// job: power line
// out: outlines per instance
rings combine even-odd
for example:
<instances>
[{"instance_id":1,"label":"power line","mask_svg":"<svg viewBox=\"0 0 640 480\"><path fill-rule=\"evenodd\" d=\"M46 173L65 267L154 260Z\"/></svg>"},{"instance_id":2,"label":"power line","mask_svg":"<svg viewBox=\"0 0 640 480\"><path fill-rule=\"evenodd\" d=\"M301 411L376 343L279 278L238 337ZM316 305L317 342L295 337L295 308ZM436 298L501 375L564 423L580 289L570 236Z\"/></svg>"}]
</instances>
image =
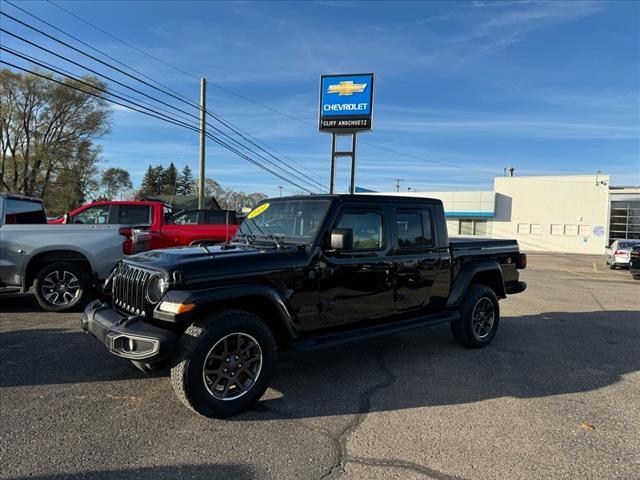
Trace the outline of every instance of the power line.
<instances>
[{"instance_id":1,"label":"power line","mask_svg":"<svg viewBox=\"0 0 640 480\"><path fill-rule=\"evenodd\" d=\"M186 75L197 80L200 80L196 76L180 68L154 56L116 36L80 16L57 4L50 0L46 0L52 5L113 39L118 41L131 49ZM125 64L84 42L76 37L69 35L65 32L64 33L70 37L130 69L150 80L168 89L169 88ZM220 85L209 81L209 84L228 93L239 97L247 101L251 102L252 100L228 89ZM15 7L61 32L61 30L47 22L19 7L8 2ZM262 142L266 146L280 155L285 156L283 154L267 144ZM312 181L322 188L327 189L321 182ZM306 168L287 157L286 158L290 161L297 164L300 168ZM274 109L270 109L274 112L283 115L288 115ZM226 122L227 127L231 129L231 122ZM225 123L221 118L213 116L219 121ZM256 143L251 142L255 147L260 148ZM273 155L261 148L266 153L273 157ZM243 136L246 141L250 141L249 139ZM207 115L214 115L207 111ZM270 108L263 105L260 105L265 108ZM296 120L295 116L290 118Z\"/></svg>"},{"instance_id":2,"label":"power line","mask_svg":"<svg viewBox=\"0 0 640 480\"><path fill-rule=\"evenodd\" d=\"M305 178L309 179L312 183L318 186L322 189L327 190L327 188L321 183L316 181L307 175L303 174L296 169L287 164L276 156L262 147L257 143L251 139L251 135L234 126L234 125L218 116L207 111L205 112L224 125L229 129L257 148L277 161L282 163L290 169L302 174ZM208 122L207 125L211 126Z\"/></svg>"},{"instance_id":3,"label":"power line","mask_svg":"<svg viewBox=\"0 0 640 480\"><path fill-rule=\"evenodd\" d=\"M188 116L198 119L198 117L193 114L150 95L142 91L128 85L105 74L99 72L93 69L68 58L53 51L47 48L37 44L21 36L6 30L0 27L0 32L4 33L20 40L23 42L57 57L67 62L77 66L94 74L107 79L110 81L159 103ZM0 14L4 14L1 11Z\"/></svg>"},{"instance_id":4,"label":"power line","mask_svg":"<svg viewBox=\"0 0 640 480\"><path fill-rule=\"evenodd\" d=\"M130 78L148 86L184 103L185 103L193 107L199 108L197 105L178 96L172 93L153 85L145 80L139 78L94 56L83 51L35 27L4 12L0 11L0 14L32 30L85 56L122 74Z\"/></svg>"},{"instance_id":5,"label":"power line","mask_svg":"<svg viewBox=\"0 0 640 480\"><path fill-rule=\"evenodd\" d=\"M122 62L114 57L74 36L50 23L40 17L17 5L8 0L3 0L15 8L36 19L42 23L74 40L79 43L99 53L122 66L136 73L162 87L180 96L191 103L195 105L193 101L181 93L146 75L142 72ZM66 11L64 8L57 5L52 2L48 2L57 7Z\"/></svg>"},{"instance_id":6,"label":"power line","mask_svg":"<svg viewBox=\"0 0 640 480\"><path fill-rule=\"evenodd\" d=\"M197 80L199 78L182 69L160 59L142 50L97 26L87 20L57 4L50 0L46 0L51 4L93 28L118 41L138 52L171 68ZM315 127L315 124L262 103L209 80L208 84L228 94L287 118L307 126ZM470 171L494 176L498 175L496 173L472 168L409 154L388 148L380 145L365 141L360 142L371 147L408 158L415 159L429 163L438 164L452 168Z\"/></svg>"},{"instance_id":7,"label":"power line","mask_svg":"<svg viewBox=\"0 0 640 480\"><path fill-rule=\"evenodd\" d=\"M0 48L16 56L18 56L31 62L62 75L75 79L75 74L61 67L56 67L45 61L34 57L23 52L18 51L8 47L4 47L0 46ZM176 115L165 108L159 106L132 96L119 90L110 87L109 90L104 92L110 95L114 92L122 97L124 97L133 103L134 101L139 103L170 115ZM188 123L190 120L178 115L176 118ZM101 88L93 84L89 84L94 88ZM83 80L88 82L87 77Z\"/></svg>"},{"instance_id":8,"label":"power line","mask_svg":"<svg viewBox=\"0 0 640 480\"><path fill-rule=\"evenodd\" d=\"M147 111L148 109L143 110L114 100L66 83L31 70L19 66L0 58L0 62L17 69L70 88L132 110L163 121L198 132L201 129L170 118ZM207 132L206 135L209 139L269 173L294 186L309 193L314 193L308 189L270 169L227 143L221 140L213 134ZM87 85L95 90L95 86L75 78L74 80Z\"/></svg>"},{"instance_id":9,"label":"power line","mask_svg":"<svg viewBox=\"0 0 640 480\"><path fill-rule=\"evenodd\" d=\"M106 31L85 19L50 0L47 0L50 4L72 16L78 20L88 25L113 39L118 41L132 49L148 57L188 76L199 81L200 78L180 68L166 62L148 53L112 34Z\"/></svg>"},{"instance_id":10,"label":"power line","mask_svg":"<svg viewBox=\"0 0 640 480\"><path fill-rule=\"evenodd\" d=\"M31 56L24 55L17 51L0 45L0 49L24 60L30 61L39 66L47 69L53 72L66 77L77 82L92 88L112 97L117 98L123 101L128 101L135 106L152 112L160 117L161 116L165 119L178 120L174 118L164 116L159 112L152 108L146 107L138 103L134 100L128 100L124 97L117 94L112 93L105 88L88 82L85 80L75 77L52 66L39 61ZM183 125L189 125L188 123L180 122Z\"/></svg>"},{"instance_id":11,"label":"power line","mask_svg":"<svg viewBox=\"0 0 640 480\"><path fill-rule=\"evenodd\" d=\"M141 91L99 72L28 40L27 39L4 29L0 28L0 31L55 56L104 78L164 105L193 118L197 120L197 116L147 94ZM286 174L292 174L301 181L310 185L314 188L323 188L325 187L298 170L288 165L280 159L251 142L253 144L290 169L296 172L296 175L285 171ZM76 48L22 21L0 11L4 15L19 23L24 25L71 49L78 51ZM208 124L209 126L235 143L273 165L277 168L284 170L263 156L247 147L212 125ZM109 67L121 72L121 70L90 55L86 54L85 55ZM214 117L236 133L239 132L228 126L231 125L220 117L214 115ZM134 78L136 77L126 74L130 77Z\"/></svg>"}]
</instances>

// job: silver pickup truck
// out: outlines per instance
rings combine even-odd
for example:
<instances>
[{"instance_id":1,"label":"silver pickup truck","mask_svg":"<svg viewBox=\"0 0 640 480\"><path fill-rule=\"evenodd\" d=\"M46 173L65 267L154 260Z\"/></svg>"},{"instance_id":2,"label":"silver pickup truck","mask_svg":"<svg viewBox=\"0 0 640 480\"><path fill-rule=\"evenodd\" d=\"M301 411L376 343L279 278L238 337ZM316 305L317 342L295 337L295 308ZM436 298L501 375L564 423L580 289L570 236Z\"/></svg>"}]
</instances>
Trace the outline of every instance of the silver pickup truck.
<instances>
[{"instance_id":1,"label":"silver pickup truck","mask_svg":"<svg viewBox=\"0 0 640 480\"><path fill-rule=\"evenodd\" d=\"M49 311L66 311L81 308L90 298L96 285L106 278L119 260L127 253L135 252L135 239L130 225L48 225L41 200L18 195L2 193L0 197L0 287L18 287L23 293L32 289L42 309Z\"/></svg>"}]
</instances>

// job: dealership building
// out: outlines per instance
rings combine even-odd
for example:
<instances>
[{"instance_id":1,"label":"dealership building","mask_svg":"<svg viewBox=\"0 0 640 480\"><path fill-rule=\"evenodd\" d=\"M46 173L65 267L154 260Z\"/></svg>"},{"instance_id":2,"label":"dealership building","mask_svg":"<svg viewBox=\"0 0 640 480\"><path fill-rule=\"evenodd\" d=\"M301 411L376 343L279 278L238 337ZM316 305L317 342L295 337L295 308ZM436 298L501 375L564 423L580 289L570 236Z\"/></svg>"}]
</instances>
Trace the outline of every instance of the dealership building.
<instances>
[{"instance_id":1,"label":"dealership building","mask_svg":"<svg viewBox=\"0 0 640 480\"><path fill-rule=\"evenodd\" d=\"M437 198L443 201L450 236L475 236L491 238L516 238L523 250L593 254L603 254L606 246L616 239L640 239L640 187L611 187L609 175L592 175L550 176L517 176L495 177L493 191L419 192L380 192L387 195Z\"/></svg>"}]
</instances>

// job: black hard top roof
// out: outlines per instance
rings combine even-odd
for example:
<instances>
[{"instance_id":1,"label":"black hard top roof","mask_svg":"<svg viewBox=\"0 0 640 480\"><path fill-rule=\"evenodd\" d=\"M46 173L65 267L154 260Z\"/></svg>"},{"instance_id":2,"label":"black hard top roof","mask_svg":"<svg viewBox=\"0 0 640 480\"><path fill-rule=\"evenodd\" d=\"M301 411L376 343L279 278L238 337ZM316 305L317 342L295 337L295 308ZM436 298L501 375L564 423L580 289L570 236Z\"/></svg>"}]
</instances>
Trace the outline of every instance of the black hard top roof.
<instances>
[{"instance_id":1,"label":"black hard top roof","mask_svg":"<svg viewBox=\"0 0 640 480\"><path fill-rule=\"evenodd\" d=\"M365 202L368 200L375 202L381 202L404 203L410 202L421 203L441 203L441 200L432 198L422 197L386 195L365 193L360 193L356 194L334 194L302 195L282 197L278 197L267 199L267 201L287 200L296 199L302 200L317 199L338 200L344 202Z\"/></svg>"}]
</instances>

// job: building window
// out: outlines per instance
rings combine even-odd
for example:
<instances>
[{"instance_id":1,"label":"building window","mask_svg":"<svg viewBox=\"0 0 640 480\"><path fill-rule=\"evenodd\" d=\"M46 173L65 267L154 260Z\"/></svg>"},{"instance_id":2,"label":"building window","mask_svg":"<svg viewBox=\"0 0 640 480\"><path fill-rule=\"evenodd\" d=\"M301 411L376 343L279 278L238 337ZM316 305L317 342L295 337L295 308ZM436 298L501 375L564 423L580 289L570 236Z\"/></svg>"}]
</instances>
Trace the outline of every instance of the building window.
<instances>
[{"instance_id":1,"label":"building window","mask_svg":"<svg viewBox=\"0 0 640 480\"><path fill-rule=\"evenodd\" d=\"M578 228L578 232L579 236L587 236L591 235L591 231L592 229L590 225L579 225Z\"/></svg>"},{"instance_id":2,"label":"building window","mask_svg":"<svg viewBox=\"0 0 640 480\"><path fill-rule=\"evenodd\" d=\"M542 228L540 224L531 224L530 227L530 233L533 235L541 235L542 233Z\"/></svg>"},{"instance_id":3,"label":"building window","mask_svg":"<svg viewBox=\"0 0 640 480\"><path fill-rule=\"evenodd\" d=\"M577 227L576 225L572 225L566 224L564 230L564 234L567 236L576 236L577 234Z\"/></svg>"},{"instance_id":4,"label":"building window","mask_svg":"<svg viewBox=\"0 0 640 480\"><path fill-rule=\"evenodd\" d=\"M486 236L487 232L487 221L480 219L459 219L459 229L458 231L459 235L472 236Z\"/></svg>"},{"instance_id":5,"label":"building window","mask_svg":"<svg viewBox=\"0 0 640 480\"><path fill-rule=\"evenodd\" d=\"M640 239L640 201L612 201L611 208L609 236L609 244L618 239Z\"/></svg>"},{"instance_id":6,"label":"building window","mask_svg":"<svg viewBox=\"0 0 640 480\"><path fill-rule=\"evenodd\" d=\"M550 231L551 235L563 235L564 233L564 225L562 224L552 224L551 227Z\"/></svg>"},{"instance_id":7,"label":"building window","mask_svg":"<svg viewBox=\"0 0 640 480\"><path fill-rule=\"evenodd\" d=\"M529 234L530 232L530 224L523 223L519 223L518 225L517 223L517 233L520 234Z\"/></svg>"}]
</instances>

